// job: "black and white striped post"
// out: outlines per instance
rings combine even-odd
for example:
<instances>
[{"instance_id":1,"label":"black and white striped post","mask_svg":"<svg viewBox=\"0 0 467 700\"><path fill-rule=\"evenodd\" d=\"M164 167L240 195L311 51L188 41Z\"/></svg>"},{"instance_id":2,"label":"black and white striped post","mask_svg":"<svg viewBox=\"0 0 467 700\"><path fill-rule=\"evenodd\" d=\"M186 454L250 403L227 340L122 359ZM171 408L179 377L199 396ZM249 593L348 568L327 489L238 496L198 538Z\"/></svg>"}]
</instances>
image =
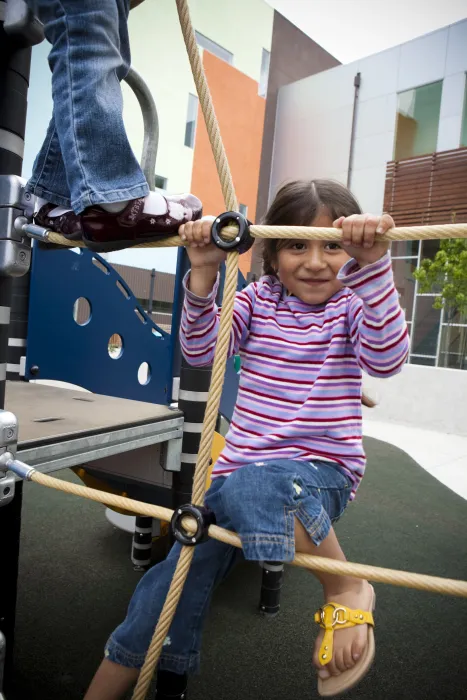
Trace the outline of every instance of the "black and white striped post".
<instances>
[{"instance_id":1,"label":"black and white striped post","mask_svg":"<svg viewBox=\"0 0 467 700\"><path fill-rule=\"evenodd\" d=\"M179 329L184 296L183 291L183 279L190 266L188 257L184 248L180 248L178 253L176 283L174 298L171 335L173 340L172 359L172 374L174 378L179 377L179 385L177 390L174 381L173 399L178 402L178 406L184 415L181 462L180 472L173 472L173 508L191 502L191 498L193 478L199 448L204 417L211 378L211 367L196 368L189 365L181 355L179 339Z\"/></svg>"},{"instance_id":2,"label":"black and white striped post","mask_svg":"<svg viewBox=\"0 0 467 700\"><path fill-rule=\"evenodd\" d=\"M131 559L136 569L143 569L148 568L151 564L152 544L153 522L153 518L139 515L135 516L135 528L133 536Z\"/></svg>"},{"instance_id":3,"label":"black and white striped post","mask_svg":"<svg viewBox=\"0 0 467 700\"><path fill-rule=\"evenodd\" d=\"M191 502L191 497L194 472L200 445L201 435L211 379L211 367L193 368L182 357L180 371L180 382L178 404L184 416L182 443L181 466L180 472L174 472L173 481L174 497L173 508Z\"/></svg>"},{"instance_id":4,"label":"black and white striped post","mask_svg":"<svg viewBox=\"0 0 467 700\"><path fill-rule=\"evenodd\" d=\"M23 243L14 227L14 222L23 211L18 178L21 174L22 167L31 53L31 46L41 40L41 26L33 18L26 4L21 0L0 1L0 410L5 406L6 379L19 379L27 334L27 306L29 283L28 274L21 280L18 267L23 266L22 275L28 269L31 248ZM0 520L2 572L0 578L0 641L5 662L2 692L7 692L10 680L15 618L22 497L22 482L15 485L14 497L4 505L0 502ZM23 314L23 320L12 328L12 317L16 319Z\"/></svg>"}]
</instances>

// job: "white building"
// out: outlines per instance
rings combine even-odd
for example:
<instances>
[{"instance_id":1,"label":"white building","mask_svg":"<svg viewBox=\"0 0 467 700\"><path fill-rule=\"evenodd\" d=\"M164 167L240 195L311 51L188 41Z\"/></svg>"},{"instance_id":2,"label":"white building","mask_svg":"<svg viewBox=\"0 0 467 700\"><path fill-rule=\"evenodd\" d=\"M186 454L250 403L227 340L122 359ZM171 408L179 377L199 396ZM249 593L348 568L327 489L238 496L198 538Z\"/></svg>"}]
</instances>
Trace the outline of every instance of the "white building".
<instances>
[{"instance_id":1,"label":"white building","mask_svg":"<svg viewBox=\"0 0 467 700\"><path fill-rule=\"evenodd\" d=\"M467 61L467 19L367 58L322 72L281 88L278 101L270 195L285 181L297 178L332 178L350 184L364 211L378 213L383 211L388 163L392 161L417 162L419 156L459 149L456 174L465 187L458 187L459 197L454 215L461 213L464 218L457 218L457 222L467 221L467 150L467 96L466 83ZM434 295L421 295L412 276L413 269L423 257L432 257L437 249L437 243L429 241L424 243L400 244L393 248L395 276L411 332L410 362L432 366L467 368L467 326L465 318L433 309ZM395 214L396 224L413 223L402 220Z\"/></svg>"}]
</instances>

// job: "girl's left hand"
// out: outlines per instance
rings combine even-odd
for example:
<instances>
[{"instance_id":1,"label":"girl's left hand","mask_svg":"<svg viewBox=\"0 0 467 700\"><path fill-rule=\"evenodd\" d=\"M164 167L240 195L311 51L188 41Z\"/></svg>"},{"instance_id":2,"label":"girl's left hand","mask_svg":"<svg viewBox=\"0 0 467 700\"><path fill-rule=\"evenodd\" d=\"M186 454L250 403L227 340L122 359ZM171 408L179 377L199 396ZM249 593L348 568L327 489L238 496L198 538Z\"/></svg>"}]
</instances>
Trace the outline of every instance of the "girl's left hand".
<instances>
[{"instance_id":1,"label":"girl's left hand","mask_svg":"<svg viewBox=\"0 0 467 700\"><path fill-rule=\"evenodd\" d=\"M380 259L386 254L389 248L390 242L378 240L378 234L383 234L395 226L394 220L387 213L380 216L376 216L369 214L364 214L360 215L352 215L348 217L341 217L332 223L334 227L342 229L342 247L350 256L356 260L361 268Z\"/></svg>"}]
</instances>

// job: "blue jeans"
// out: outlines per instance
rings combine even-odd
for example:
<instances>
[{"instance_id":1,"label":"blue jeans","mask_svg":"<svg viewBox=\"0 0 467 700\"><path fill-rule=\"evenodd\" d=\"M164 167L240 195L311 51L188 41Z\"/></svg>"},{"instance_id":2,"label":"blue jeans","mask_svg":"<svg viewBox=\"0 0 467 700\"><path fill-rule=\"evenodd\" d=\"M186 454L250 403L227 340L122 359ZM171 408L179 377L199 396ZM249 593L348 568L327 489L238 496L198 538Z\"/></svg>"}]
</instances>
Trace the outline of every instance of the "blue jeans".
<instances>
[{"instance_id":1,"label":"blue jeans","mask_svg":"<svg viewBox=\"0 0 467 700\"><path fill-rule=\"evenodd\" d=\"M78 214L93 204L116 202L146 196L149 188L128 141L122 117L123 103L120 82L127 74L130 64L130 52L127 22L130 0L28 0L28 3L44 24L46 38L53 45L48 58L52 74L53 114L44 143L35 161L32 175L27 186L28 190L52 203L72 208Z\"/></svg>"},{"instance_id":2,"label":"blue jeans","mask_svg":"<svg viewBox=\"0 0 467 700\"><path fill-rule=\"evenodd\" d=\"M328 534L332 523L338 519L346 507L352 488L351 480L336 465L326 462L307 463L302 461L280 460L248 465L237 470L227 478L216 478L206 496L206 504L215 512L218 526L237 531L242 541L243 551L212 539L197 547L183 592L160 658L160 668L177 673L196 673L199 669L202 630L214 589L218 583L227 576L240 556L253 560L290 561L294 556L294 518L299 519L317 546ZM141 668L158 619L179 557L180 545L175 544L167 559L149 570L141 579L132 597L126 619L112 634L106 646L105 657L123 666Z\"/></svg>"}]
</instances>

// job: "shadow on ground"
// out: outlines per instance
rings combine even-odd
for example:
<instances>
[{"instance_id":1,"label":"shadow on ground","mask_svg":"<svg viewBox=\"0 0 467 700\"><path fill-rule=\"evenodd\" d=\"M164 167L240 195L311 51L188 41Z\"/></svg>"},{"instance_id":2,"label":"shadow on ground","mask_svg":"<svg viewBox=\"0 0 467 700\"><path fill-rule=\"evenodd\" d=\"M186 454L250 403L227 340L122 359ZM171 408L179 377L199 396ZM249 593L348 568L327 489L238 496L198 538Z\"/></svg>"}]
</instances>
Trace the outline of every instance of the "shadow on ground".
<instances>
[{"instance_id":1,"label":"shadow on ground","mask_svg":"<svg viewBox=\"0 0 467 700\"><path fill-rule=\"evenodd\" d=\"M28 483L25 494L13 689L7 694L7 700L80 700L101 658L107 635L123 618L128 601L140 576L129 563L130 538L107 523L102 506ZM257 564L243 563L217 591L204 638L202 673L190 684L190 700L275 700L318 697L310 661L314 632L312 620L314 609L321 604L319 588L307 571L287 567L280 615L269 623L256 613L261 573ZM372 439L366 439L369 467L356 501L338 524L338 535L349 560L467 580L466 502L438 482L399 449ZM377 657L373 670L363 682L346 696L351 700L452 700L465 697L466 679L464 665L467 646L467 600L377 584ZM68 471L57 476L72 479Z\"/></svg>"}]
</instances>

